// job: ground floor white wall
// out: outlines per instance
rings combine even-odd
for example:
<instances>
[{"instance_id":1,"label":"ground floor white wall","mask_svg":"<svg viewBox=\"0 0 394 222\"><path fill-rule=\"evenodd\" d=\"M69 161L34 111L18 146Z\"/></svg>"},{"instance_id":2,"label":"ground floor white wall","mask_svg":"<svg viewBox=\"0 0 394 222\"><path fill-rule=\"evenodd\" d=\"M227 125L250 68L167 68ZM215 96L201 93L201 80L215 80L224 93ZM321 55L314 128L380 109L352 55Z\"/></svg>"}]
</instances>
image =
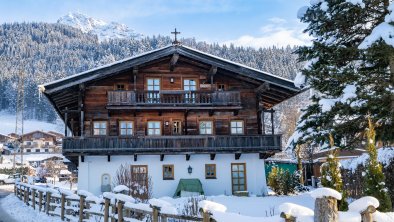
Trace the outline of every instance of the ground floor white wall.
<instances>
[{"instance_id":1,"label":"ground floor white wall","mask_svg":"<svg viewBox=\"0 0 394 222\"><path fill-rule=\"evenodd\" d=\"M87 190L97 195L101 195L101 180L103 174L111 174L111 184L117 170L121 164L138 165L148 165L148 175L152 178L153 188L153 197L173 196L180 179L197 178L201 181L204 191L206 195L216 195L225 194L229 195L232 193L231 172L231 163L246 163L246 169L247 189L250 195L261 195L267 192L264 160L259 158L259 154L244 154L237 160L235 160L234 154L217 154L214 160L210 160L210 155L206 154L192 154L189 161L186 161L185 155L166 155L163 161L160 161L160 155L139 155L135 163L133 156L110 156L110 162L107 161L107 156L85 156L83 163L79 158L78 177L78 189ZM174 180L163 180L162 167L165 164L174 164ZM205 164L216 164L216 179L205 179ZM193 169L191 174L187 173L189 165Z\"/></svg>"}]
</instances>

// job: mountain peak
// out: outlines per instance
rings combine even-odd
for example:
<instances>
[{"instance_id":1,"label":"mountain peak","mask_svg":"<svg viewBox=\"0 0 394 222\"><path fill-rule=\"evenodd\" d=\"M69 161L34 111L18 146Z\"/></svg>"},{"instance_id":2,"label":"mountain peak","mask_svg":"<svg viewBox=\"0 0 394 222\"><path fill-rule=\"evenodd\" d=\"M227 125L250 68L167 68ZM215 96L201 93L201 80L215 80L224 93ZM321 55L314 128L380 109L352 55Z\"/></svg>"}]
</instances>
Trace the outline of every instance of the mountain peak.
<instances>
[{"instance_id":1,"label":"mountain peak","mask_svg":"<svg viewBox=\"0 0 394 222\"><path fill-rule=\"evenodd\" d=\"M97 35L99 41L104 41L106 40L120 38L120 39L127 38L137 38L142 35L136 33L131 29L124 24L122 24L115 22L108 22L90 17L81 13L68 13L68 14L58 19L57 23L71 26L75 28L79 29L83 32Z\"/></svg>"}]
</instances>

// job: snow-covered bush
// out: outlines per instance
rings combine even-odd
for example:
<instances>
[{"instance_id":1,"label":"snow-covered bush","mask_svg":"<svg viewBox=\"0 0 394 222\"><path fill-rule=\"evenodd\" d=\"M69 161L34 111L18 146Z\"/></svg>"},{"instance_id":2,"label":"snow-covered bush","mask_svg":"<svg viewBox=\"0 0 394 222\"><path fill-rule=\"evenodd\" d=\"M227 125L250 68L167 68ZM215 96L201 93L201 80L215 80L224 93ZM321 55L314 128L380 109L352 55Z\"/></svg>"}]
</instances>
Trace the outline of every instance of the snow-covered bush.
<instances>
[{"instance_id":1,"label":"snow-covered bush","mask_svg":"<svg viewBox=\"0 0 394 222\"><path fill-rule=\"evenodd\" d=\"M143 174L139 174L138 177L139 178L133 177L130 167L130 164L121 164L116 173L114 180L114 187L120 187L118 186L123 185L125 186L129 189L128 192L129 195L132 196L140 202L144 202L145 203L150 199L152 198L152 188L153 186L151 178L146 173L146 178L140 178L145 175Z\"/></svg>"},{"instance_id":2,"label":"snow-covered bush","mask_svg":"<svg viewBox=\"0 0 394 222\"><path fill-rule=\"evenodd\" d=\"M295 175L290 173L289 170L284 170L274 166L268 176L268 184L275 193L279 195L287 195L295 192L295 188L297 184L296 182L297 178L296 179Z\"/></svg>"},{"instance_id":3,"label":"snow-covered bush","mask_svg":"<svg viewBox=\"0 0 394 222\"><path fill-rule=\"evenodd\" d=\"M201 201L206 200L206 197L204 196L192 196L194 197L189 197L187 200L187 202L185 202L183 207L182 212L183 215L194 216L200 216L199 208L198 203Z\"/></svg>"},{"instance_id":4,"label":"snow-covered bush","mask_svg":"<svg viewBox=\"0 0 394 222\"><path fill-rule=\"evenodd\" d=\"M325 187L333 189L341 193L344 197L342 200L338 201L338 208L343 211L348 209L346 198L346 194L343 190L343 185L340 167L340 164L338 160L336 152L336 148L333 153L329 154L327 158L327 162L321 165L321 182L323 187ZM334 145L334 140L332 135L330 133L330 142L331 148L335 148Z\"/></svg>"},{"instance_id":5,"label":"snow-covered bush","mask_svg":"<svg viewBox=\"0 0 394 222\"><path fill-rule=\"evenodd\" d=\"M364 188L365 194L372 196L378 199L380 203L379 210L384 212L392 210L392 204L388 192L385 181L385 177L382 171L382 165L378 161L377 154L377 150L375 146L375 134L374 125L370 118L368 120L369 127L367 130L367 150L370 158L368 160L366 165L366 169L364 179L364 184L365 184Z\"/></svg>"}]
</instances>

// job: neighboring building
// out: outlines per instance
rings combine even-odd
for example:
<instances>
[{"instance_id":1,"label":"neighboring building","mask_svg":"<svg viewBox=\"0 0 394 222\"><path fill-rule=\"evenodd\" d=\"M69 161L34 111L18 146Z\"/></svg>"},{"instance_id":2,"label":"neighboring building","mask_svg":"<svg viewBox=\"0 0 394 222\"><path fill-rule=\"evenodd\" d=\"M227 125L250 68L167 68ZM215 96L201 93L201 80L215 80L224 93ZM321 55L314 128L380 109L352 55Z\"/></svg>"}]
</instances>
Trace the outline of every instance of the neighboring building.
<instances>
[{"instance_id":1,"label":"neighboring building","mask_svg":"<svg viewBox=\"0 0 394 222\"><path fill-rule=\"evenodd\" d=\"M269 134L265 134L266 130L263 115L270 115L273 121L273 106L300 93L292 81L254 69L184 46L175 44L115 63L75 75L40 86L40 89L49 100L66 124L65 135L73 135L63 139L63 154L78 165L78 188L99 194L103 191L101 188L113 183L117 171L122 163L130 167L133 180L143 186L148 185L147 178L151 177L153 196L173 196L180 179L196 178L200 180L206 195L228 194L248 191L251 194L260 195L266 193L266 183L264 159L281 150L281 135L275 134L273 123Z\"/></svg>"},{"instance_id":2,"label":"neighboring building","mask_svg":"<svg viewBox=\"0 0 394 222\"><path fill-rule=\"evenodd\" d=\"M321 165L326 162L327 162L327 157L335 150L331 149L325 149L313 154L313 176L318 179L321 175ZM351 149L345 149L347 150L337 148L337 156L338 160L344 160L356 158L367 152L365 149L362 149L358 148L350 150Z\"/></svg>"},{"instance_id":3,"label":"neighboring building","mask_svg":"<svg viewBox=\"0 0 394 222\"><path fill-rule=\"evenodd\" d=\"M23 151L25 153L57 153L61 152L61 145L58 141L60 140L61 143L61 137L59 140L59 136L54 134L36 130L37 131L30 132L22 135Z\"/></svg>"}]
</instances>

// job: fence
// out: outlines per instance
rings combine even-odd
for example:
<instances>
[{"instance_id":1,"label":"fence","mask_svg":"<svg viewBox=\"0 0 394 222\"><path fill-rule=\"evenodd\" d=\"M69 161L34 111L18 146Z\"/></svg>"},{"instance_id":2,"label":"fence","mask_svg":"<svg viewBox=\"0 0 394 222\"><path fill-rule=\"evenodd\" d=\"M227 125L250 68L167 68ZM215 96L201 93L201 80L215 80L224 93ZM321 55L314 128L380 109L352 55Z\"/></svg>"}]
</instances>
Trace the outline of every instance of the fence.
<instances>
[{"instance_id":1,"label":"fence","mask_svg":"<svg viewBox=\"0 0 394 222\"><path fill-rule=\"evenodd\" d=\"M14 189L15 195L27 205L40 212L44 212L49 215L60 217L61 221L89 221L89 219L101 219L98 221L111 222L119 222L140 220L144 219L147 221L157 222L178 221L188 221L193 222L197 221L210 222L215 221L208 212L201 211L202 217L188 216L169 213L164 209L162 210L160 204L153 204L136 203L132 197L118 193L104 193L103 198L96 197L85 191L80 191L77 193L63 189L56 189L31 185L23 183L16 183Z\"/></svg>"}]
</instances>

